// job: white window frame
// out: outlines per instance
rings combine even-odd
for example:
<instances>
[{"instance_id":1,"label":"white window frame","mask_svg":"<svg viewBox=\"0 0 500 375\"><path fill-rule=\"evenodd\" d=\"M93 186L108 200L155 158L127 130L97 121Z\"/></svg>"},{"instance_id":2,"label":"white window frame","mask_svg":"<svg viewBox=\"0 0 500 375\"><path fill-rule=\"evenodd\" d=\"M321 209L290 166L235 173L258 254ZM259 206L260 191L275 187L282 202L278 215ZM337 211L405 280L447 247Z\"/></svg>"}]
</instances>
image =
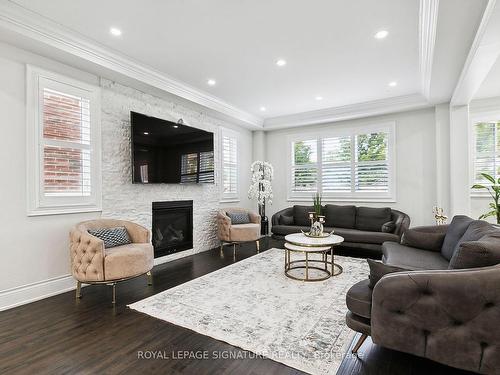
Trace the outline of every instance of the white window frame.
<instances>
[{"instance_id":1,"label":"white window frame","mask_svg":"<svg viewBox=\"0 0 500 375\"><path fill-rule=\"evenodd\" d=\"M317 140L317 148L318 190L322 195L324 201L353 202L385 202L392 203L396 202L396 125L393 120L392 122L388 122L361 126L330 129L318 132L309 132L290 134L287 138L287 200L294 202L302 202L311 200L312 196L311 192L298 193L292 191L292 174L293 153L292 142L315 139ZM352 136L377 132L384 132L388 133L388 163L389 177L388 192L375 193L373 192L339 192L322 194L321 190L322 162L321 164L322 156L321 141L325 138L347 136ZM352 173L354 173L355 160L354 156L355 150L351 149L351 162Z\"/></svg>"},{"instance_id":2,"label":"white window frame","mask_svg":"<svg viewBox=\"0 0 500 375\"><path fill-rule=\"evenodd\" d=\"M100 88L53 72L48 71L27 64L26 78L27 82L27 191L27 212L28 216L91 212L102 211L101 185L101 141L100 118ZM90 99L90 130L91 136L90 140L91 162L91 194L87 196L55 196L51 197L43 195L43 149L44 145L42 101L44 87L68 94L83 97ZM71 142L55 141L63 147L67 146L71 147Z\"/></svg>"},{"instance_id":3,"label":"white window frame","mask_svg":"<svg viewBox=\"0 0 500 375\"><path fill-rule=\"evenodd\" d=\"M220 175L220 179L219 181L221 189L220 190L220 203L235 203L240 202L240 194L239 196L240 182L239 164L240 156L240 147L238 133L230 129L221 127L219 133L219 139L220 151L219 155ZM223 185L224 176L223 139L224 137L233 138L236 140L236 193L224 193L224 183Z\"/></svg>"},{"instance_id":4,"label":"white window frame","mask_svg":"<svg viewBox=\"0 0 500 375\"><path fill-rule=\"evenodd\" d=\"M500 110L485 110L478 112L471 115L469 125L469 135L468 139L470 140L469 145L469 188L470 197L477 198L485 198L490 199L491 197L487 191L483 189L472 189L472 186L476 183L475 178L475 168L474 168L476 156L476 141L475 130L474 128L477 123L484 122L496 122L500 121Z\"/></svg>"}]
</instances>

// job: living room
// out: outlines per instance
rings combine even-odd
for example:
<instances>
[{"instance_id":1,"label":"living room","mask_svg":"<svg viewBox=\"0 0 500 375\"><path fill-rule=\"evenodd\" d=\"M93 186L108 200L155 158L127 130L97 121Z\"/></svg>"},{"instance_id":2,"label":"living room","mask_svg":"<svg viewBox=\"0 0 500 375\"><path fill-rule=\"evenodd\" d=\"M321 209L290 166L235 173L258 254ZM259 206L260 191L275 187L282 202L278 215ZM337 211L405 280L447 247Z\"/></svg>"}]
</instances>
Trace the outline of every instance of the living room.
<instances>
[{"instance_id":1,"label":"living room","mask_svg":"<svg viewBox=\"0 0 500 375\"><path fill-rule=\"evenodd\" d=\"M500 373L500 336L496 322L500 315L500 131L500 4L494 0L273 1L269 2L120 1L0 0L0 116L5 142L1 150L3 263L0 267L0 373L29 373L338 374Z\"/></svg>"}]
</instances>

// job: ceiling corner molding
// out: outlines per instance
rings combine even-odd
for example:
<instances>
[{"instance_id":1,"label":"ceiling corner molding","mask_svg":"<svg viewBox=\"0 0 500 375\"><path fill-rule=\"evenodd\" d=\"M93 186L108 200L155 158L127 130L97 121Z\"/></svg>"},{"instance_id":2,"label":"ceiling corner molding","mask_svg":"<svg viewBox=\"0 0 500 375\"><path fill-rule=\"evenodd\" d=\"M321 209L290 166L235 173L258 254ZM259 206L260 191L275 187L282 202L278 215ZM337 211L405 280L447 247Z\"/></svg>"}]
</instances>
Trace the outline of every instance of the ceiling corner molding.
<instances>
[{"instance_id":1,"label":"ceiling corner molding","mask_svg":"<svg viewBox=\"0 0 500 375\"><path fill-rule=\"evenodd\" d=\"M361 103L318 110L289 115L281 116L267 119L263 122L265 131L317 124L329 123L373 116L400 112L410 110L431 107L431 104L420 94L412 94L401 96Z\"/></svg>"},{"instance_id":2,"label":"ceiling corner molding","mask_svg":"<svg viewBox=\"0 0 500 375\"><path fill-rule=\"evenodd\" d=\"M500 4L495 0L488 0L484 13L460 75L451 99L451 105L456 106L469 104L492 67L500 56L500 35L496 34L495 27L490 28L491 24L500 22ZM489 43L485 42L485 36L489 37Z\"/></svg>"},{"instance_id":3,"label":"ceiling corner molding","mask_svg":"<svg viewBox=\"0 0 500 375\"><path fill-rule=\"evenodd\" d=\"M171 77L155 69L131 59L121 54L108 49L103 46L76 33L42 16L8 0L0 0L0 29L8 30L22 36L46 45L89 62L136 80L140 82L172 94L230 117L240 122L250 129L254 130L263 128L263 119L236 107L211 94L204 92Z\"/></svg>"},{"instance_id":4,"label":"ceiling corner molding","mask_svg":"<svg viewBox=\"0 0 500 375\"><path fill-rule=\"evenodd\" d=\"M430 95L431 82L432 74L432 69L434 57L434 50L436 39L436 34L438 18L439 4L439 0L420 0L419 19L419 64L421 84L421 90L424 97L429 101Z\"/></svg>"}]
</instances>

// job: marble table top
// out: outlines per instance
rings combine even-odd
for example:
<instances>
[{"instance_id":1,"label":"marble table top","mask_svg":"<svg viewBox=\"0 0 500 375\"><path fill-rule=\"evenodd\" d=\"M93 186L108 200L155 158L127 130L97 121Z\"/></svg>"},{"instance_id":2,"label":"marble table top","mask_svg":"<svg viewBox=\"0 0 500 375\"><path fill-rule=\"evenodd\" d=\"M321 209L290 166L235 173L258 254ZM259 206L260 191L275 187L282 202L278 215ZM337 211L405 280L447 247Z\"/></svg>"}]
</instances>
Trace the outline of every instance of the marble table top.
<instances>
[{"instance_id":1,"label":"marble table top","mask_svg":"<svg viewBox=\"0 0 500 375\"><path fill-rule=\"evenodd\" d=\"M343 242L344 238L340 236L336 235L332 235L327 237L315 238L306 236L302 233L294 233L285 236L285 240L290 243L300 246L307 246L311 247L320 246L330 246L337 245Z\"/></svg>"}]
</instances>

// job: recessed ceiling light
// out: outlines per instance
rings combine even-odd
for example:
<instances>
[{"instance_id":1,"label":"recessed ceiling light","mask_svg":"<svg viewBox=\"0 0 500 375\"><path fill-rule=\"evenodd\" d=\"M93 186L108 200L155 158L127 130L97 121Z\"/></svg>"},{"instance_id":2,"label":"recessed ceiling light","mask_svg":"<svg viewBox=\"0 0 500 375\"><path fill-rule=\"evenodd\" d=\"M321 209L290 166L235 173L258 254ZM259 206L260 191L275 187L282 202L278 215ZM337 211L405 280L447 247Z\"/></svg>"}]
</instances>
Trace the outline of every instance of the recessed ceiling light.
<instances>
[{"instance_id":1,"label":"recessed ceiling light","mask_svg":"<svg viewBox=\"0 0 500 375\"><path fill-rule=\"evenodd\" d=\"M260 111L264 112L268 109L264 106L261 106L260 109Z\"/></svg>"},{"instance_id":2,"label":"recessed ceiling light","mask_svg":"<svg viewBox=\"0 0 500 375\"><path fill-rule=\"evenodd\" d=\"M209 86L214 86L216 83L217 82L213 79L209 79L208 78L207 83Z\"/></svg>"},{"instance_id":3,"label":"recessed ceiling light","mask_svg":"<svg viewBox=\"0 0 500 375\"><path fill-rule=\"evenodd\" d=\"M396 81L393 81L389 82L388 86L391 87L395 87L397 86L397 82Z\"/></svg>"},{"instance_id":4,"label":"recessed ceiling light","mask_svg":"<svg viewBox=\"0 0 500 375\"><path fill-rule=\"evenodd\" d=\"M119 36L123 33L122 32L120 29L113 27L110 28L110 33L115 36Z\"/></svg>"},{"instance_id":5,"label":"recessed ceiling light","mask_svg":"<svg viewBox=\"0 0 500 375\"><path fill-rule=\"evenodd\" d=\"M381 30L379 31L373 36L377 39L383 39L387 37L389 33L388 32L387 30Z\"/></svg>"},{"instance_id":6,"label":"recessed ceiling light","mask_svg":"<svg viewBox=\"0 0 500 375\"><path fill-rule=\"evenodd\" d=\"M321 96L317 96L316 95L315 100L319 101L323 100L323 97Z\"/></svg>"},{"instance_id":7,"label":"recessed ceiling light","mask_svg":"<svg viewBox=\"0 0 500 375\"><path fill-rule=\"evenodd\" d=\"M143 132L144 135L149 135L149 132Z\"/></svg>"},{"instance_id":8,"label":"recessed ceiling light","mask_svg":"<svg viewBox=\"0 0 500 375\"><path fill-rule=\"evenodd\" d=\"M287 64L286 60L282 59L278 59L276 62L276 65L280 67L282 67L286 65Z\"/></svg>"}]
</instances>

